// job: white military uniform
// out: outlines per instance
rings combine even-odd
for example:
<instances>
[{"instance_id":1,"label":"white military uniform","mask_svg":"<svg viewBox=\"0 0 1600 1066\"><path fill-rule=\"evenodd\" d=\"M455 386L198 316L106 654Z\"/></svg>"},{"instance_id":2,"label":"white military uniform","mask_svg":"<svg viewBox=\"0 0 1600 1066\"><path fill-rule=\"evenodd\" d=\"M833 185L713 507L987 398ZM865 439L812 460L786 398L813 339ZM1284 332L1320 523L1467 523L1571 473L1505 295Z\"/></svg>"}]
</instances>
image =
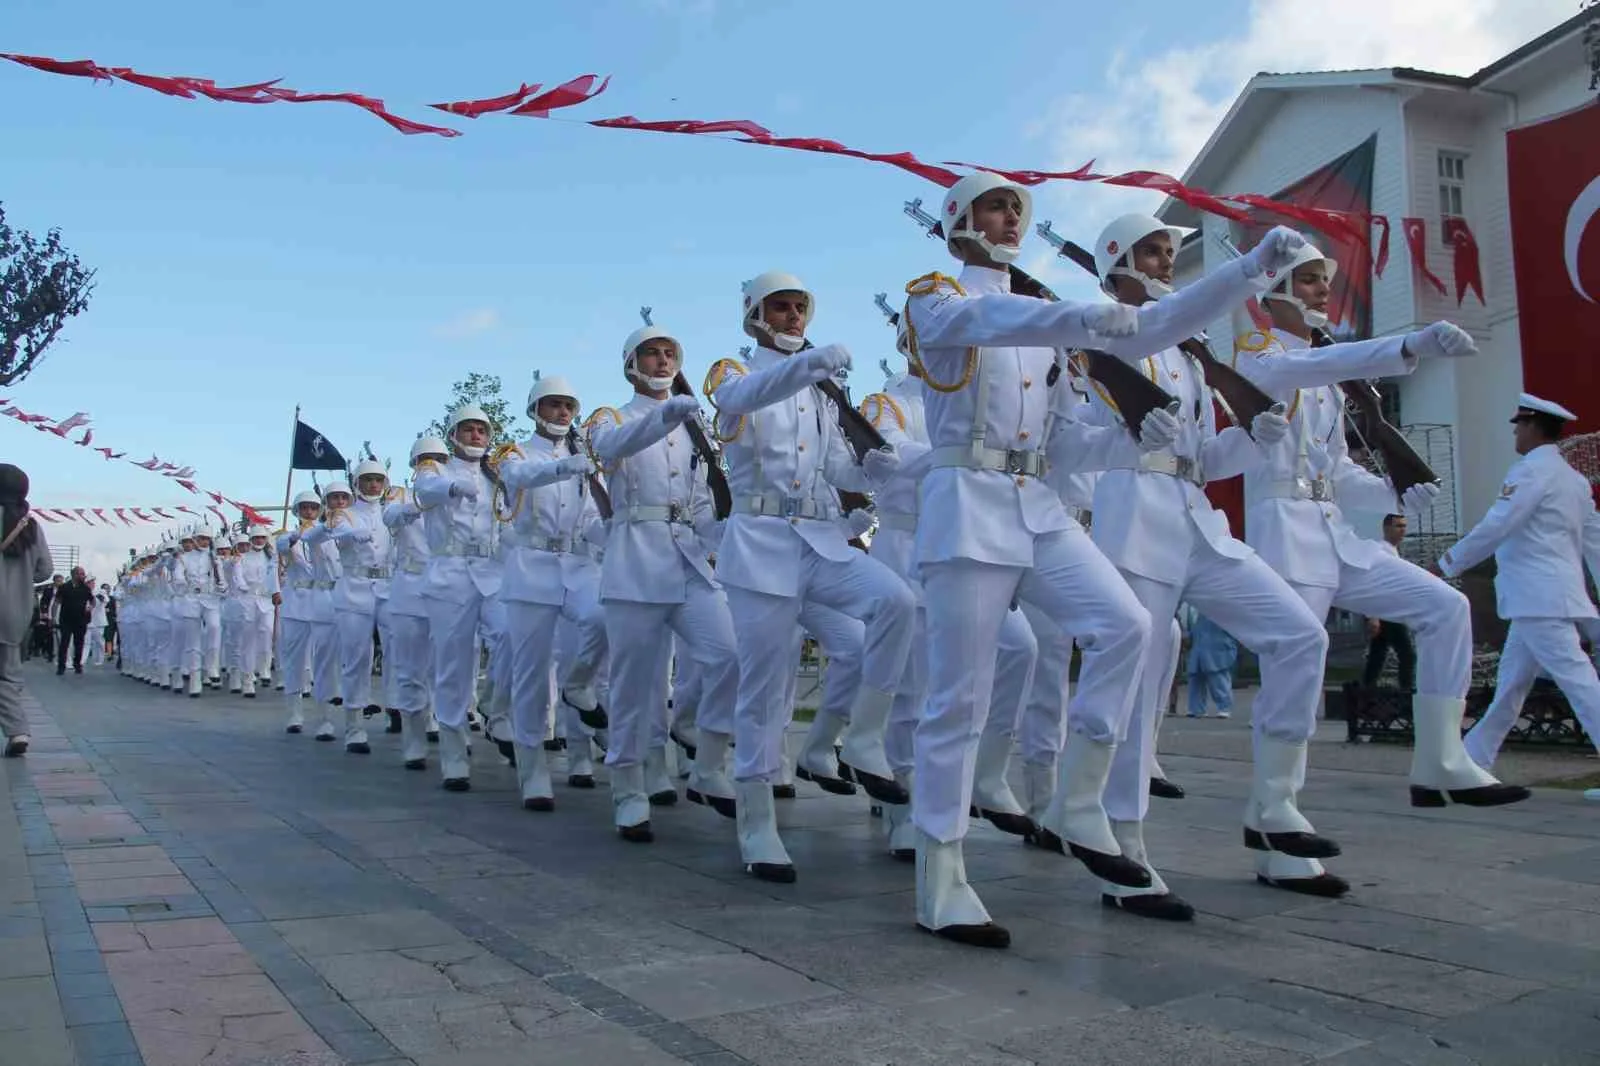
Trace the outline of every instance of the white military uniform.
<instances>
[{"instance_id":1,"label":"white military uniform","mask_svg":"<svg viewBox=\"0 0 1600 1066\"><path fill-rule=\"evenodd\" d=\"M368 501L357 494L331 533L340 557L342 575L332 596L341 667L341 689L345 704L347 749L358 750L368 742L364 721L366 711L379 709L372 690L374 651L373 635L375 628L387 648L389 640L388 611L391 577L391 535L383 520L382 500Z\"/></svg>"},{"instance_id":2,"label":"white military uniform","mask_svg":"<svg viewBox=\"0 0 1600 1066\"><path fill-rule=\"evenodd\" d=\"M718 434L726 443L734 508L719 554L719 575L729 590L729 604L740 630L736 760L741 852L746 865L793 866L777 833L770 786L781 771L785 697L796 665L792 657L773 655L772 648L790 646L804 601L813 600L864 622L862 682L845 735L841 759L870 790L873 779L893 786L893 772L883 753L884 732L913 636L915 600L909 588L886 566L853 548L835 520L831 486L861 493L875 488L843 437L831 404L812 386L832 371L815 363L821 348L791 356L759 345L753 349L748 368L730 359L719 362L708 375L705 391L717 410Z\"/></svg>"},{"instance_id":3,"label":"white military uniform","mask_svg":"<svg viewBox=\"0 0 1600 1066\"><path fill-rule=\"evenodd\" d=\"M340 555L331 537L330 516L325 504L322 518L303 534L301 539L308 552L313 574L312 587L308 594L313 632L312 653L313 697L322 709L323 721L316 733L317 740L332 741L335 737L331 708L343 706L337 621L334 605L334 595L342 573Z\"/></svg>"},{"instance_id":4,"label":"white military uniform","mask_svg":"<svg viewBox=\"0 0 1600 1066\"><path fill-rule=\"evenodd\" d=\"M1481 521L1439 560L1440 571L1453 578L1493 555L1498 568L1495 583L1498 614L1511 622L1500 660L1494 702L1466 737L1466 749L1479 766L1491 766L1536 677L1542 672L1558 684L1590 739L1600 738L1600 685L1593 663L1581 653L1580 628L1592 623L1598 614L1586 591L1584 568L1600 580L1600 522L1588 480L1568 463L1555 444L1534 447L1511 467L1497 499ZM1565 409L1524 393L1520 406L1572 421L1573 416Z\"/></svg>"},{"instance_id":5,"label":"white military uniform","mask_svg":"<svg viewBox=\"0 0 1600 1066\"><path fill-rule=\"evenodd\" d=\"M389 595L390 633L385 649L384 671L389 705L400 711L402 726L402 759L407 769L425 769L427 717L435 669L433 644L429 638L428 607L424 595L429 549L422 522L423 512L414 495L403 489L384 508L383 519L390 532L393 549L393 573Z\"/></svg>"},{"instance_id":6,"label":"white military uniform","mask_svg":"<svg viewBox=\"0 0 1600 1066\"><path fill-rule=\"evenodd\" d=\"M270 684L270 669L272 657L273 596L281 592L276 561L264 550L258 550L246 543L235 556L234 581L239 587L241 615L239 649L240 688L245 696L254 696L258 682L264 675Z\"/></svg>"},{"instance_id":7,"label":"white military uniform","mask_svg":"<svg viewBox=\"0 0 1600 1066\"><path fill-rule=\"evenodd\" d=\"M723 771L731 735L737 681L734 634L726 597L708 562L720 535L704 473L683 424L665 418L665 401L638 393L626 406L596 409L587 422L591 452L605 470L614 509L601 572L600 599L604 606L614 710L610 718L606 762L611 768L614 820L619 829L641 826L650 819L643 764L648 750L665 745L668 672L675 634L679 649L692 655L702 671L703 689L698 711L699 743L689 798L733 800L733 789Z\"/></svg>"},{"instance_id":8,"label":"white military uniform","mask_svg":"<svg viewBox=\"0 0 1600 1066\"><path fill-rule=\"evenodd\" d=\"M443 464L428 462L418 465L414 495L424 512L423 521L430 552L423 593L429 612L430 640L434 648L434 713L440 728L441 773L446 783L468 783L467 716L478 671L480 624L492 636L502 631L503 617L498 601L503 572L498 556L499 529L493 513L493 487L478 462L453 455Z\"/></svg>"},{"instance_id":9,"label":"white military uniform","mask_svg":"<svg viewBox=\"0 0 1600 1066\"><path fill-rule=\"evenodd\" d=\"M279 618L279 659L285 682L285 696L288 712L287 731L297 733L303 729L302 699L304 679L316 638L314 623L316 608L314 597L316 581L315 570L311 560L312 548L302 542L302 530L285 531L277 540L277 552L286 565Z\"/></svg>"},{"instance_id":10,"label":"white military uniform","mask_svg":"<svg viewBox=\"0 0 1600 1066\"><path fill-rule=\"evenodd\" d=\"M585 570L582 537L604 538L598 510L583 478L594 466L586 456L572 451L565 437L555 442L540 434L521 445L522 458L507 457L499 471L510 504L510 523L501 533L504 574L501 595L506 614L505 650L510 688L510 715L522 804L544 809L553 798L544 745L550 730L552 686L557 630L562 615L579 611L582 585L578 571Z\"/></svg>"}]
</instances>

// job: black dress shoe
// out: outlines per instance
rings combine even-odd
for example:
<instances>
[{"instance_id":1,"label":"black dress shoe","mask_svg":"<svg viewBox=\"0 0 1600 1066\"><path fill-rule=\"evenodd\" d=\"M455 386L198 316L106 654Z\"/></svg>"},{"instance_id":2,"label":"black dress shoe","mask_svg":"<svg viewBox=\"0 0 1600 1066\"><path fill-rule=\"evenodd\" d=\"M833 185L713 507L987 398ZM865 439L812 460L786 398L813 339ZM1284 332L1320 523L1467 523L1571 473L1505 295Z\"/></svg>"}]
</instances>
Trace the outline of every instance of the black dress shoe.
<instances>
[{"instance_id":1,"label":"black dress shoe","mask_svg":"<svg viewBox=\"0 0 1600 1066\"><path fill-rule=\"evenodd\" d=\"M1152 882L1149 872L1140 864L1124 856L1097 852L1074 843L1069 845L1053 831L1040 827L1037 836L1037 845L1046 850L1078 859L1097 877L1116 885L1134 888L1147 888Z\"/></svg>"},{"instance_id":2,"label":"black dress shoe","mask_svg":"<svg viewBox=\"0 0 1600 1066\"><path fill-rule=\"evenodd\" d=\"M1163 894L1149 894L1120 897L1102 893L1102 905L1108 908L1122 910L1137 916L1169 921L1192 921L1194 917L1194 907L1171 892Z\"/></svg>"},{"instance_id":3,"label":"black dress shoe","mask_svg":"<svg viewBox=\"0 0 1600 1066\"><path fill-rule=\"evenodd\" d=\"M303 728L301 725L291 724L286 727L285 732L289 734L299 734L303 732Z\"/></svg>"},{"instance_id":4,"label":"black dress shoe","mask_svg":"<svg viewBox=\"0 0 1600 1066\"><path fill-rule=\"evenodd\" d=\"M693 789L686 789L686 797L690 802L710 807L718 813L729 818L736 818L737 814L736 800L728 797L709 796Z\"/></svg>"},{"instance_id":5,"label":"black dress shoe","mask_svg":"<svg viewBox=\"0 0 1600 1066\"><path fill-rule=\"evenodd\" d=\"M400 712L395 709L387 709L388 724L385 730L385 734L400 734L403 729Z\"/></svg>"},{"instance_id":6,"label":"black dress shoe","mask_svg":"<svg viewBox=\"0 0 1600 1066\"><path fill-rule=\"evenodd\" d=\"M1264 875L1257 874L1257 882L1263 885L1302 894L1324 898L1341 898L1349 892L1350 884L1342 878L1325 872L1314 877L1290 878L1270 878Z\"/></svg>"},{"instance_id":7,"label":"black dress shoe","mask_svg":"<svg viewBox=\"0 0 1600 1066\"><path fill-rule=\"evenodd\" d=\"M589 774L573 774L568 777L567 783L569 787L581 789L594 789L596 786L594 777Z\"/></svg>"},{"instance_id":8,"label":"black dress shoe","mask_svg":"<svg viewBox=\"0 0 1600 1066\"><path fill-rule=\"evenodd\" d=\"M898 849L891 849L890 853L891 857L897 861L909 863L914 863L916 858L916 853L914 848L902 848Z\"/></svg>"},{"instance_id":9,"label":"black dress shoe","mask_svg":"<svg viewBox=\"0 0 1600 1066\"><path fill-rule=\"evenodd\" d=\"M558 752L565 749L566 743L564 738L554 738L543 741L543 749L548 752Z\"/></svg>"},{"instance_id":10,"label":"black dress shoe","mask_svg":"<svg viewBox=\"0 0 1600 1066\"><path fill-rule=\"evenodd\" d=\"M1037 828L1032 820L1024 814L983 809L973 806L969 812L970 817L986 819L997 829L1008 834L1027 838L1036 834Z\"/></svg>"},{"instance_id":11,"label":"black dress shoe","mask_svg":"<svg viewBox=\"0 0 1600 1066\"><path fill-rule=\"evenodd\" d=\"M502 740L490 737L496 746L500 754L509 761L514 768L517 765L516 758L515 746L512 741Z\"/></svg>"},{"instance_id":12,"label":"black dress shoe","mask_svg":"<svg viewBox=\"0 0 1600 1066\"><path fill-rule=\"evenodd\" d=\"M631 826L618 826L617 831L619 836L624 840L631 843L651 843L655 839L649 822L645 821Z\"/></svg>"},{"instance_id":13,"label":"black dress shoe","mask_svg":"<svg viewBox=\"0 0 1600 1066\"><path fill-rule=\"evenodd\" d=\"M669 737L673 741L683 750L687 758L692 761L697 755L697 746L689 743L685 740L675 731L669 731Z\"/></svg>"},{"instance_id":14,"label":"black dress shoe","mask_svg":"<svg viewBox=\"0 0 1600 1066\"><path fill-rule=\"evenodd\" d=\"M1149 794L1154 797L1168 799L1182 799L1186 796L1184 789L1165 778L1151 778L1149 784Z\"/></svg>"},{"instance_id":15,"label":"black dress shoe","mask_svg":"<svg viewBox=\"0 0 1600 1066\"><path fill-rule=\"evenodd\" d=\"M910 802L910 795L907 789L892 777L883 777L857 769L840 762L841 775L848 772L850 776L870 797L884 803L902 805Z\"/></svg>"},{"instance_id":16,"label":"black dress shoe","mask_svg":"<svg viewBox=\"0 0 1600 1066\"><path fill-rule=\"evenodd\" d=\"M8 739L4 749L3 757L8 758L16 758L22 756L27 752L29 745L29 740Z\"/></svg>"},{"instance_id":17,"label":"black dress shoe","mask_svg":"<svg viewBox=\"0 0 1600 1066\"><path fill-rule=\"evenodd\" d=\"M1410 802L1413 807L1430 808L1439 808L1447 805L1446 796L1453 802L1466 806L1487 807L1506 805L1516 803L1531 797L1531 791L1525 787L1497 783L1463 789L1441 790L1418 786L1410 786Z\"/></svg>"},{"instance_id":18,"label":"black dress shoe","mask_svg":"<svg viewBox=\"0 0 1600 1066\"><path fill-rule=\"evenodd\" d=\"M469 728L471 732L482 732L482 726L481 722L469 722Z\"/></svg>"},{"instance_id":19,"label":"black dress shoe","mask_svg":"<svg viewBox=\"0 0 1600 1066\"><path fill-rule=\"evenodd\" d=\"M524 798L522 802L523 809L531 811L544 812L554 811L555 805L553 798L547 797Z\"/></svg>"},{"instance_id":20,"label":"black dress shoe","mask_svg":"<svg viewBox=\"0 0 1600 1066\"><path fill-rule=\"evenodd\" d=\"M243 698L250 699L255 699L258 694L254 691L243 693Z\"/></svg>"},{"instance_id":21,"label":"black dress shoe","mask_svg":"<svg viewBox=\"0 0 1600 1066\"><path fill-rule=\"evenodd\" d=\"M438 730L430 730L425 733L425 737L428 743L436 744L439 743L439 734Z\"/></svg>"},{"instance_id":22,"label":"black dress shoe","mask_svg":"<svg viewBox=\"0 0 1600 1066\"><path fill-rule=\"evenodd\" d=\"M649 805L658 807L673 806L678 802L678 793L674 790L663 790L649 795Z\"/></svg>"},{"instance_id":23,"label":"black dress shoe","mask_svg":"<svg viewBox=\"0 0 1600 1066\"><path fill-rule=\"evenodd\" d=\"M814 773L802 766L797 765L795 769L795 777L800 780L812 782L826 792L837 795L854 796L857 792L856 786L842 777L832 778Z\"/></svg>"},{"instance_id":24,"label":"black dress shoe","mask_svg":"<svg viewBox=\"0 0 1600 1066\"><path fill-rule=\"evenodd\" d=\"M592 709L579 708L576 704L571 703L563 693L562 702L573 708L582 723L591 729L607 729L609 725L609 717L603 705L598 704Z\"/></svg>"},{"instance_id":25,"label":"black dress shoe","mask_svg":"<svg viewBox=\"0 0 1600 1066\"><path fill-rule=\"evenodd\" d=\"M1011 938L1008 930L992 922L972 925L952 925L935 928L931 928L919 923L918 928L924 932L954 942L970 946L994 949L1005 949L1010 946Z\"/></svg>"},{"instance_id":26,"label":"black dress shoe","mask_svg":"<svg viewBox=\"0 0 1600 1066\"><path fill-rule=\"evenodd\" d=\"M331 735L319 735L314 738L319 742L333 742L336 738Z\"/></svg>"},{"instance_id":27,"label":"black dress shoe","mask_svg":"<svg viewBox=\"0 0 1600 1066\"><path fill-rule=\"evenodd\" d=\"M425 770L427 766L425 759L413 759L405 761L404 766L405 770L418 771Z\"/></svg>"},{"instance_id":28,"label":"black dress shoe","mask_svg":"<svg viewBox=\"0 0 1600 1066\"><path fill-rule=\"evenodd\" d=\"M791 784L774 784L772 787L772 794L775 799L783 799L787 800L797 798L797 794L795 786Z\"/></svg>"},{"instance_id":29,"label":"black dress shoe","mask_svg":"<svg viewBox=\"0 0 1600 1066\"><path fill-rule=\"evenodd\" d=\"M346 743L346 752L353 754L366 755L371 753L371 749L369 744L365 742Z\"/></svg>"},{"instance_id":30,"label":"black dress shoe","mask_svg":"<svg viewBox=\"0 0 1600 1066\"><path fill-rule=\"evenodd\" d=\"M1262 851L1277 851L1294 857L1319 859L1336 857L1342 853L1340 846L1333 840L1312 833L1292 832L1270 833L1244 828L1244 844L1248 849Z\"/></svg>"},{"instance_id":31,"label":"black dress shoe","mask_svg":"<svg viewBox=\"0 0 1600 1066\"><path fill-rule=\"evenodd\" d=\"M470 791L471 785L469 778L451 778L443 780L443 786L444 790L454 792L465 792Z\"/></svg>"},{"instance_id":32,"label":"black dress shoe","mask_svg":"<svg viewBox=\"0 0 1600 1066\"><path fill-rule=\"evenodd\" d=\"M787 884L793 883L798 879L795 867L791 864L765 863L750 863L745 866L746 872L760 880L776 883Z\"/></svg>"}]
</instances>

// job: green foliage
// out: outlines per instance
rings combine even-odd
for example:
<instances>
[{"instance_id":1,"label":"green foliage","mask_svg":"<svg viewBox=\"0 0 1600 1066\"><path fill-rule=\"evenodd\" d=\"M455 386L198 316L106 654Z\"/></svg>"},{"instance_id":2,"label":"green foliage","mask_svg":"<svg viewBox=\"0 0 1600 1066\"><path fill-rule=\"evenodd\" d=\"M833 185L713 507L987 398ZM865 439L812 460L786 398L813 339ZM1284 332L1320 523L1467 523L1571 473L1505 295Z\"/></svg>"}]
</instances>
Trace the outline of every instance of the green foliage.
<instances>
[{"instance_id":1,"label":"green foliage","mask_svg":"<svg viewBox=\"0 0 1600 1066\"><path fill-rule=\"evenodd\" d=\"M0 204L0 386L8 386L25 378L38 364L69 318L86 310L95 271L85 269L77 257L62 246L59 230L50 230L42 241L24 230L14 230L5 222L4 206Z\"/></svg>"},{"instance_id":2,"label":"green foliage","mask_svg":"<svg viewBox=\"0 0 1600 1066\"><path fill-rule=\"evenodd\" d=\"M499 375L471 372L466 379L456 382L452 388L452 397L446 406L444 414L429 427L429 433L448 439L448 421L452 413L462 404L475 404L482 408L492 421L492 446L521 439L525 434L519 420L512 412L502 393L503 385Z\"/></svg>"}]
</instances>

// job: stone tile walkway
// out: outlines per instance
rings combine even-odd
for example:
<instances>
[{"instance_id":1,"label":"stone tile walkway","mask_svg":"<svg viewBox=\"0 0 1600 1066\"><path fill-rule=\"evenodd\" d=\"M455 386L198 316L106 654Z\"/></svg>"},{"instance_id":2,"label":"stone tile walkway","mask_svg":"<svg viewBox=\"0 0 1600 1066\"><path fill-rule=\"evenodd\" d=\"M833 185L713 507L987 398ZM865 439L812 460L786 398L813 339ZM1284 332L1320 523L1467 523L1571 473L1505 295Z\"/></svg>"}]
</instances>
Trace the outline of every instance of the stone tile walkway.
<instances>
[{"instance_id":1,"label":"stone tile walkway","mask_svg":"<svg viewBox=\"0 0 1600 1066\"><path fill-rule=\"evenodd\" d=\"M913 930L909 868L889 861L865 803L810 791L779 809L801 876L794 886L761 885L739 872L731 824L694 805L655 811L656 845L628 846L610 834L608 794L560 789L555 815L520 811L512 772L481 742L474 751L474 792L445 795L434 774L404 773L393 738L379 734L367 759L280 732L281 698L181 700L103 671L62 678L31 672L35 745L26 759L0 763L9 806L0 806L0 1066L257 1066L581 1064L1118 1064L1555 1064L1600 1062L1600 810L1569 792L1541 789L1530 803L1497 811L1405 807L1404 752L1338 743L1334 725L1314 748L1306 810L1347 852L1330 865L1358 886L1348 901L1323 902L1256 886L1236 835L1249 778L1247 721L1167 721L1162 763L1191 795L1155 806L1146 835L1171 884L1201 911L1193 926L1163 926L1104 910L1079 868L980 827L969 842L968 873L1015 939L1009 953L964 951ZM1591 769L1593 759L1516 755L1509 776L1530 781Z\"/></svg>"}]
</instances>

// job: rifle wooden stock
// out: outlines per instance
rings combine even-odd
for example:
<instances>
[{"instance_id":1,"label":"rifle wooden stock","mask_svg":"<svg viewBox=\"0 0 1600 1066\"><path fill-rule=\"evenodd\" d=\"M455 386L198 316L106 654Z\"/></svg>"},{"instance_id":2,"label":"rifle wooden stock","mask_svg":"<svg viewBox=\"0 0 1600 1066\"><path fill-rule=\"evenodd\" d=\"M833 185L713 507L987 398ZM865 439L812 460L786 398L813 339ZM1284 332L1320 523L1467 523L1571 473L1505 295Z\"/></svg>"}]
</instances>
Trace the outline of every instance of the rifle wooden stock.
<instances>
[{"instance_id":1,"label":"rifle wooden stock","mask_svg":"<svg viewBox=\"0 0 1600 1066\"><path fill-rule=\"evenodd\" d=\"M1341 383L1363 444L1378 451L1397 497L1402 497L1413 485L1438 483L1439 479L1426 462L1412 447L1401 432L1383 417L1380 395L1369 381L1357 379ZM1324 347L1336 342L1326 330L1313 329L1311 340L1312 347Z\"/></svg>"},{"instance_id":2,"label":"rifle wooden stock","mask_svg":"<svg viewBox=\"0 0 1600 1066\"><path fill-rule=\"evenodd\" d=\"M597 474L589 474L586 479L589 490L602 520L609 521L613 514L612 503L607 489ZM587 454L587 450L583 448L575 424L568 429L567 440L570 453L575 456Z\"/></svg>"},{"instance_id":3,"label":"rifle wooden stock","mask_svg":"<svg viewBox=\"0 0 1600 1066\"><path fill-rule=\"evenodd\" d=\"M829 379L816 383L816 388L836 406L839 427L854 451L858 462L869 452L886 448L888 444L874 425L856 408L849 401L838 384Z\"/></svg>"},{"instance_id":4,"label":"rifle wooden stock","mask_svg":"<svg viewBox=\"0 0 1600 1066\"><path fill-rule=\"evenodd\" d=\"M727 518L732 512L732 501L731 490L721 464L720 452L713 446L699 417L695 416L686 420L683 424L693 447L706 469L708 487L713 499L715 516L719 521ZM694 391L681 370L675 376L671 389L672 394L694 397Z\"/></svg>"}]
</instances>

